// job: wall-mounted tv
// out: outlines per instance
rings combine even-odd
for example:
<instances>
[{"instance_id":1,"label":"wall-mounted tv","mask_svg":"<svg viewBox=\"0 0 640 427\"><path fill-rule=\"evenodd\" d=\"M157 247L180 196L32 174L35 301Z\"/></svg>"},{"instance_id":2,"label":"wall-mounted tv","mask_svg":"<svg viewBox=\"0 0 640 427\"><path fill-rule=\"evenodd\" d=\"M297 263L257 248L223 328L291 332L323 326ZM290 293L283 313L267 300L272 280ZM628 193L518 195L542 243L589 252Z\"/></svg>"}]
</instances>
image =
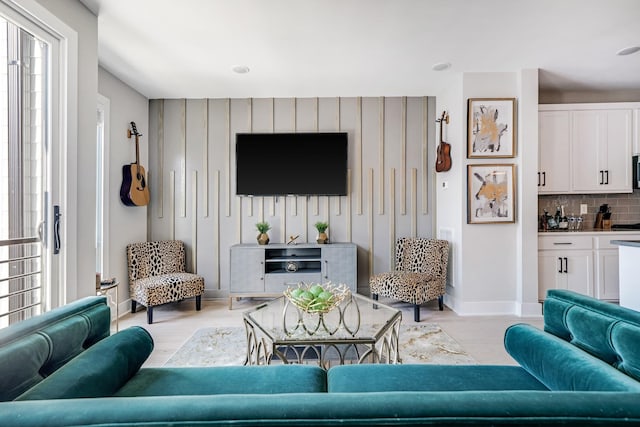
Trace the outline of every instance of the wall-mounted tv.
<instances>
[{"instance_id":1,"label":"wall-mounted tv","mask_svg":"<svg viewBox=\"0 0 640 427\"><path fill-rule=\"evenodd\" d=\"M318 195L335 196L347 196L347 172L348 142L347 133L341 132L331 133L236 133L236 194L248 196Z\"/></svg>"}]
</instances>

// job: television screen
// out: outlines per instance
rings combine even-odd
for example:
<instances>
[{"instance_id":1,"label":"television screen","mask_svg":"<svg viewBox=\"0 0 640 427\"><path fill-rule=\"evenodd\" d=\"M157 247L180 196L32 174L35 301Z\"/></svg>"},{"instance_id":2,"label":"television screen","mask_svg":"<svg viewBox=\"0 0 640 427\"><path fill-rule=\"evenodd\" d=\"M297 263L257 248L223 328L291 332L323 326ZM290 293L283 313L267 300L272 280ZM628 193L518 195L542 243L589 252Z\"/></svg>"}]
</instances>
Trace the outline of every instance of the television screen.
<instances>
[{"instance_id":1,"label":"television screen","mask_svg":"<svg viewBox=\"0 0 640 427\"><path fill-rule=\"evenodd\" d=\"M311 195L343 196L347 194L347 133L337 132L333 133L236 133L236 194L252 196Z\"/></svg>"}]
</instances>

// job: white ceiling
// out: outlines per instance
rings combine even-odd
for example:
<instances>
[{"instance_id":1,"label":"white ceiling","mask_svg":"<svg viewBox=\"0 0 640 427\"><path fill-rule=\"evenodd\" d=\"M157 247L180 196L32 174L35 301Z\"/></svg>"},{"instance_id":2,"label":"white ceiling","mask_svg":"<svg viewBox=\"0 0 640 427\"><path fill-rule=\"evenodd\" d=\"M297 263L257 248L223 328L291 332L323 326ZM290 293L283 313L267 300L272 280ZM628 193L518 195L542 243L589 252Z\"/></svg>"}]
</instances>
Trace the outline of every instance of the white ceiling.
<instances>
[{"instance_id":1,"label":"white ceiling","mask_svg":"<svg viewBox=\"0 0 640 427\"><path fill-rule=\"evenodd\" d=\"M640 44L640 0L180 0L80 0L98 16L99 61L103 67L149 98L285 97L438 95L462 72L509 72L532 68L540 68L540 87L546 91L615 91L640 89L640 52L629 56L616 56L618 49ZM431 68L437 62L451 62L450 70L436 72ZM234 65L247 65L251 71L247 74L236 74L231 70Z\"/></svg>"}]
</instances>

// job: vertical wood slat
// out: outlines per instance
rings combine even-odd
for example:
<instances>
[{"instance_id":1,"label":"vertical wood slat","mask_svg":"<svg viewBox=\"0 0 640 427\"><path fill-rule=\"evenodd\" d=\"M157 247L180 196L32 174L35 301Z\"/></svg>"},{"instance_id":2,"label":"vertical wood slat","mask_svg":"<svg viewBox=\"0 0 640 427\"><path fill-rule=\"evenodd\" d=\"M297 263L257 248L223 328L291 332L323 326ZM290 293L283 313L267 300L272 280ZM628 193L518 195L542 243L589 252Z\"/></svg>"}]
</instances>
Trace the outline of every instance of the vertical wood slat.
<instances>
[{"instance_id":1,"label":"vertical wood slat","mask_svg":"<svg viewBox=\"0 0 640 427\"><path fill-rule=\"evenodd\" d=\"M412 167L411 172L411 187L410 191L411 197L411 236L415 238L417 235L417 169Z\"/></svg>"},{"instance_id":2,"label":"vertical wood slat","mask_svg":"<svg viewBox=\"0 0 640 427\"><path fill-rule=\"evenodd\" d=\"M373 275L374 267L374 255L373 257L374 249L374 202L373 198L374 192L374 172L373 168L369 168L368 173L368 206L367 210L368 214L368 229L369 227L368 236L369 240L368 241L369 272L369 276Z\"/></svg>"},{"instance_id":3,"label":"vertical wood slat","mask_svg":"<svg viewBox=\"0 0 640 427\"><path fill-rule=\"evenodd\" d=\"M281 222L281 241L283 242L287 242L286 235L287 235L286 228L287 223L286 218L286 214L287 210L286 209L287 197L280 197L281 212L280 216Z\"/></svg>"},{"instance_id":4,"label":"vertical wood slat","mask_svg":"<svg viewBox=\"0 0 640 427\"><path fill-rule=\"evenodd\" d=\"M356 215L362 215L363 183L363 170L362 147L362 98L357 96L356 131Z\"/></svg>"},{"instance_id":5,"label":"vertical wood slat","mask_svg":"<svg viewBox=\"0 0 640 427\"><path fill-rule=\"evenodd\" d=\"M158 182L157 180L158 190L156 193L158 210L157 211L158 218L163 218L164 192L164 100L159 100L158 118L158 127L157 131L158 135L158 162L157 166L158 170Z\"/></svg>"},{"instance_id":6,"label":"vertical wood slat","mask_svg":"<svg viewBox=\"0 0 640 427\"><path fill-rule=\"evenodd\" d=\"M292 111L292 122L293 132L297 132L297 98L293 98L292 101L293 106ZM298 202L298 198L297 196L293 196L293 202L291 205L291 215L293 216L297 216Z\"/></svg>"},{"instance_id":7,"label":"vertical wood slat","mask_svg":"<svg viewBox=\"0 0 640 427\"><path fill-rule=\"evenodd\" d=\"M152 215L153 217L152 209L147 209L147 225L148 223L147 230L147 241L151 241L153 240L152 235ZM151 182L151 171L147 169L146 173L146 177L147 183ZM161 181L162 177L160 177Z\"/></svg>"},{"instance_id":8,"label":"vertical wood slat","mask_svg":"<svg viewBox=\"0 0 640 427\"><path fill-rule=\"evenodd\" d=\"M247 100L248 106L247 104L248 112L248 121L247 125L250 134L253 130L253 98L248 98ZM252 217L253 215L253 211L254 197L246 197L247 203L247 216Z\"/></svg>"},{"instance_id":9,"label":"vertical wood slat","mask_svg":"<svg viewBox=\"0 0 640 427\"><path fill-rule=\"evenodd\" d=\"M346 241L351 243L352 239L352 222L351 213L352 209L351 204L351 180L352 170L347 168L347 176L348 180L346 201L345 206L346 235Z\"/></svg>"},{"instance_id":10,"label":"vertical wood slat","mask_svg":"<svg viewBox=\"0 0 640 427\"><path fill-rule=\"evenodd\" d=\"M186 118L187 100L184 98L180 113L180 142L179 140L181 157L180 162L180 190L181 194L180 207L180 217L186 218L187 189L186 178L186 162L187 152L186 139L187 127Z\"/></svg>"},{"instance_id":11,"label":"vertical wood slat","mask_svg":"<svg viewBox=\"0 0 640 427\"><path fill-rule=\"evenodd\" d=\"M275 98L271 98L271 133L275 132ZM275 209L276 197L275 196L269 198L269 210L270 216L275 216Z\"/></svg>"},{"instance_id":12,"label":"vertical wood slat","mask_svg":"<svg viewBox=\"0 0 640 427\"><path fill-rule=\"evenodd\" d=\"M231 112L230 107L230 99L226 98L225 103L225 157L226 163L225 172L226 194L226 201L225 212L227 217L231 217L231 205L232 201L231 192L231 165L230 132L231 123L230 116Z\"/></svg>"},{"instance_id":13,"label":"vertical wood slat","mask_svg":"<svg viewBox=\"0 0 640 427\"><path fill-rule=\"evenodd\" d=\"M385 142L385 98L380 96L379 103L379 150L378 154L379 160L379 165L378 165L380 173L379 180L379 198L378 215L384 215L384 208L385 201L384 196L385 192L384 179L385 175L384 171L385 165L384 146Z\"/></svg>"},{"instance_id":14,"label":"vertical wood slat","mask_svg":"<svg viewBox=\"0 0 640 427\"><path fill-rule=\"evenodd\" d=\"M197 227L198 223L197 216L197 203L198 199L197 195L198 191L198 175L197 170L192 170L191 194L192 198L191 215L192 248L191 267L193 273L197 273L197 231L198 231Z\"/></svg>"},{"instance_id":15,"label":"vertical wood slat","mask_svg":"<svg viewBox=\"0 0 640 427\"><path fill-rule=\"evenodd\" d=\"M401 215L406 215L406 194L407 190L406 179L406 136L407 114L407 99L405 95L402 99L402 107L401 130L401 165L400 176L401 180L400 187L401 191L400 210Z\"/></svg>"},{"instance_id":16,"label":"vertical wood slat","mask_svg":"<svg viewBox=\"0 0 640 427\"><path fill-rule=\"evenodd\" d=\"M390 270L394 270L395 266L395 168L391 168L389 178L389 231L390 253Z\"/></svg>"},{"instance_id":17,"label":"vertical wood slat","mask_svg":"<svg viewBox=\"0 0 640 427\"><path fill-rule=\"evenodd\" d=\"M319 132L319 102L318 97L315 97L315 102L314 106L315 110L314 119L314 128L315 132ZM319 196L313 196L312 203L312 209L313 215L318 216L319 214Z\"/></svg>"},{"instance_id":18,"label":"vertical wood slat","mask_svg":"<svg viewBox=\"0 0 640 427\"><path fill-rule=\"evenodd\" d=\"M336 101L336 129L339 133L341 130L341 98L337 96ZM337 216L341 215L341 197L339 196L335 196L334 198L336 210L335 213Z\"/></svg>"},{"instance_id":19,"label":"vertical wood slat","mask_svg":"<svg viewBox=\"0 0 640 427\"><path fill-rule=\"evenodd\" d=\"M428 128L428 98L425 96L422 101L422 151L422 214L428 214L428 169Z\"/></svg>"},{"instance_id":20,"label":"vertical wood slat","mask_svg":"<svg viewBox=\"0 0 640 427\"><path fill-rule=\"evenodd\" d=\"M175 240L175 226L176 216L175 212L176 208L176 204L175 175L175 171L171 170L169 174L169 210L170 214L169 221L170 219L169 230L170 230L169 237L170 240Z\"/></svg>"},{"instance_id":21,"label":"vertical wood slat","mask_svg":"<svg viewBox=\"0 0 640 427\"><path fill-rule=\"evenodd\" d=\"M242 243L242 222L243 224L242 217L242 197L236 197L236 227L237 225L236 232L236 242L238 243Z\"/></svg>"},{"instance_id":22,"label":"vertical wood slat","mask_svg":"<svg viewBox=\"0 0 640 427\"><path fill-rule=\"evenodd\" d=\"M220 197L219 199L220 191L220 171L216 170L213 177L213 232L214 254L220 254ZM217 289L221 290L220 277L220 256L213 256L215 278L217 285Z\"/></svg>"},{"instance_id":23,"label":"vertical wood slat","mask_svg":"<svg viewBox=\"0 0 640 427\"><path fill-rule=\"evenodd\" d=\"M209 141L209 122L208 118L209 114L209 102L206 98L204 101L204 128L203 157L202 174L203 172L202 183L202 201L203 217L207 218L209 215L209 199L208 195L209 191Z\"/></svg>"}]
</instances>

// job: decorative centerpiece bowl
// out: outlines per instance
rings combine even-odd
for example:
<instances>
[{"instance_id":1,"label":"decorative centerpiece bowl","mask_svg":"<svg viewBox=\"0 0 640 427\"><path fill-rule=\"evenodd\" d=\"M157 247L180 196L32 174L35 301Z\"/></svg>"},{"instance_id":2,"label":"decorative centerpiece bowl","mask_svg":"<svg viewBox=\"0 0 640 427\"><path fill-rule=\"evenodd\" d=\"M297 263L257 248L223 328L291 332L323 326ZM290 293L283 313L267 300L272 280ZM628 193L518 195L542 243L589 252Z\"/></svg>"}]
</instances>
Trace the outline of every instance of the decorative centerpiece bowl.
<instances>
[{"instance_id":1,"label":"decorative centerpiece bowl","mask_svg":"<svg viewBox=\"0 0 640 427\"><path fill-rule=\"evenodd\" d=\"M349 288L344 284L334 285L328 282L323 285L315 283L306 284L301 282L297 287L290 287L285 290L284 294L291 303L301 310L307 313L318 313L323 314L329 312L338 306L350 293Z\"/></svg>"}]
</instances>

